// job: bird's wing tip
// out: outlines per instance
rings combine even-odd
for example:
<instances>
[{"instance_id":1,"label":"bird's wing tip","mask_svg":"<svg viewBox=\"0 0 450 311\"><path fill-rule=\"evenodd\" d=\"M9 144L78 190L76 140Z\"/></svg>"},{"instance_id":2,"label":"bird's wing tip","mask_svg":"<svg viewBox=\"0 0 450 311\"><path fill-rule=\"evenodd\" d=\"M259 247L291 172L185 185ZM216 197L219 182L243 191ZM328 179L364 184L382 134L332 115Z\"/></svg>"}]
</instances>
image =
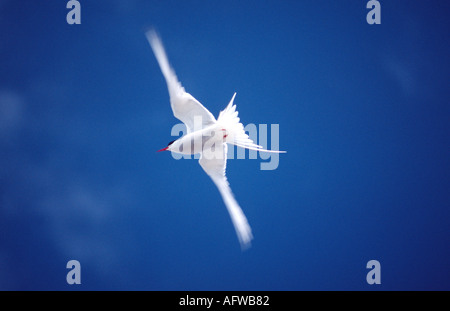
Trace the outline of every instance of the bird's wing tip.
<instances>
[{"instance_id":1,"label":"bird's wing tip","mask_svg":"<svg viewBox=\"0 0 450 311\"><path fill-rule=\"evenodd\" d=\"M251 248L252 244L251 246L251 242L242 242L240 243L241 249L242 253L243 252Z\"/></svg>"},{"instance_id":2,"label":"bird's wing tip","mask_svg":"<svg viewBox=\"0 0 450 311\"><path fill-rule=\"evenodd\" d=\"M147 39L152 41L158 38L159 38L158 34L154 27L149 27L145 30L145 34L147 38Z\"/></svg>"}]
</instances>

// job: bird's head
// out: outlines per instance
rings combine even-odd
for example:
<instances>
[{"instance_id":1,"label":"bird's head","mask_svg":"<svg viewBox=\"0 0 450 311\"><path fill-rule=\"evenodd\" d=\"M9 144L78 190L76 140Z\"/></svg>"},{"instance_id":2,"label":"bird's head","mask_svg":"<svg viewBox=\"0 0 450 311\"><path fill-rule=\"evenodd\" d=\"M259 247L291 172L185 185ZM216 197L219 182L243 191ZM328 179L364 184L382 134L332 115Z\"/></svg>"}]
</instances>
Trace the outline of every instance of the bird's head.
<instances>
[{"instance_id":1,"label":"bird's head","mask_svg":"<svg viewBox=\"0 0 450 311\"><path fill-rule=\"evenodd\" d=\"M158 152L165 151L169 150L170 152L170 146L176 141L174 140L170 142L169 142L167 146L167 147L164 148L157 151Z\"/></svg>"}]
</instances>

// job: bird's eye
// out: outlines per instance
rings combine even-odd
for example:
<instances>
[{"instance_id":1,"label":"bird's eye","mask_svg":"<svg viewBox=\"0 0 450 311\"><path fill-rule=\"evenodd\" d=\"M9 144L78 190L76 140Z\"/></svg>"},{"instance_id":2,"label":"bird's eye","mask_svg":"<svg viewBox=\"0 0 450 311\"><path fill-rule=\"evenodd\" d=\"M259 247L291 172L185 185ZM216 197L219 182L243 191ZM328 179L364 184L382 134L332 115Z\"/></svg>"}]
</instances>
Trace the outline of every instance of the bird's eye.
<instances>
[{"instance_id":1,"label":"bird's eye","mask_svg":"<svg viewBox=\"0 0 450 311\"><path fill-rule=\"evenodd\" d=\"M170 142L169 141L168 146L169 146L174 142L176 141L174 140Z\"/></svg>"}]
</instances>

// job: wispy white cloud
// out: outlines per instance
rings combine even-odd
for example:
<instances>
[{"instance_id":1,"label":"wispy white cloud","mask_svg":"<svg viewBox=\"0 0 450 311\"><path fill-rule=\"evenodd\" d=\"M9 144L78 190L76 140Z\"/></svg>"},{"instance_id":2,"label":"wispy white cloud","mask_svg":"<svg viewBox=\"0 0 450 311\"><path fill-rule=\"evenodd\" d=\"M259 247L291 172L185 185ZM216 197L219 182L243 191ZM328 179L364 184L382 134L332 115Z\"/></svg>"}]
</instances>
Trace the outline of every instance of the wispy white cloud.
<instances>
[{"instance_id":1,"label":"wispy white cloud","mask_svg":"<svg viewBox=\"0 0 450 311\"><path fill-rule=\"evenodd\" d=\"M125 234L118 224L124 207L129 209L132 200L128 186L123 181L100 183L91 176L76 171L74 167L80 164L75 156L67 157L68 146L74 150L82 149L89 139L89 134L95 131L97 124L85 121L87 135L80 139L79 121L64 125L62 134L60 117L61 110L46 108L36 112L36 107L27 106L31 103L41 102L64 105L64 97L58 84L32 83L21 93L6 89L0 89L0 150L5 151L2 155L2 163L8 163L0 171L0 179L3 187L0 193L0 217L6 222L45 220L45 230L37 233L42 243L47 243L58 251L57 256L78 260L106 279L120 265L125 254L118 248L117 239L119 234ZM17 257L23 255L4 245L0 245L0 289L10 289L23 286L21 276L14 262L26 259ZM23 152L16 152L17 148L24 145L23 136L27 139L37 139L37 150L40 154L37 158L33 148L26 147ZM9 230L3 234L5 239L16 239ZM49 139L57 142L46 147L40 147L41 143L48 144ZM98 143L90 141L89 144ZM50 139L46 136L51 134Z\"/></svg>"},{"instance_id":2,"label":"wispy white cloud","mask_svg":"<svg viewBox=\"0 0 450 311\"><path fill-rule=\"evenodd\" d=\"M63 255L70 259L75 259L96 269L101 273L106 273L111 270L111 265L117 264L119 255L115 248L115 244L113 238L114 234L108 234L108 228L112 228L111 222L114 221L114 213L118 207L117 200L113 194L101 193L96 193L86 185L75 185L70 183L58 192L50 192L43 196L39 207L42 214L49 220L50 224L49 228L50 236Z\"/></svg>"},{"instance_id":3,"label":"wispy white cloud","mask_svg":"<svg viewBox=\"0 0 450 311\"><path fill-rule=\"evenodd\" d=\"M390 58L385 60L385 67L388 73L393 79L397 84L401 91L403 95L410 96L414 94L416 86L417 80L414 69L410 63L404 61L396 60Z\"/></svg>"},{"instance_id":4,"label":"wispy white cloud","mask_svg":"<svg viewBox=\"0 0 450 311\"><path fill-rule=\"evenodd\" d=\"M389 48L382 52L382 65L386 72L392 79L399 89L402 95L407 97L414 96L420 93L428 93L422 89L425 87L421 81L422 80L421 73L424 67L429 66L429 61L424 48L423 43L425 38L424 27L422 21L407 13L403 13L398 16L397 27L398 31L393 32L393 36Z\"/></svg>"},{"instance_id":5,"label":"wispy white cloud","mask_svg":"<svg viewBox=\"0 0 450 311\"><path fill-rule=\"evenodd\" d=\"M23 96L13 91L4 89L0 91L0 139L4 139L9 137L12 133L20 127L23 118L24 100Z\"/></svg>"}]
</instances>

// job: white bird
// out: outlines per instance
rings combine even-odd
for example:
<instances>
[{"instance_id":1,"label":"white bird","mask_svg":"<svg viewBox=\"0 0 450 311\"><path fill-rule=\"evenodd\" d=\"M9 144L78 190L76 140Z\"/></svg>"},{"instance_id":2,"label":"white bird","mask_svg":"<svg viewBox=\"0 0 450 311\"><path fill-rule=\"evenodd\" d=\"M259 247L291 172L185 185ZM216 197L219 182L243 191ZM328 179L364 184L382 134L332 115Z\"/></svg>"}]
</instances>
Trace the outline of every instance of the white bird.
<instances>
[{"instance_id":1,"label":"white bird","mask_svg":"<svg viewBox=\"0 0 450 311\"><path fill-rule=\"evenodd\" d=\"M211 178L220 192L230 215L242 249L248 248L253 237L251 229L246 217L233 195L226 177L227 142L243 148L268 152L284 152L278 151L266 150L252 141L245 132L244 127L240 121L236 107L233 103L236 92L225 109L221 111L217 120L206 108L182 87L169 63L162 42L153 29L146 32L146 36L154 53L168 87L170 101L174 116L186 124L187 134L180 138L169 143L167 147L160 150L186 154L201 154L199 163L203 169Z\"/></svg>"}]
</instances>

